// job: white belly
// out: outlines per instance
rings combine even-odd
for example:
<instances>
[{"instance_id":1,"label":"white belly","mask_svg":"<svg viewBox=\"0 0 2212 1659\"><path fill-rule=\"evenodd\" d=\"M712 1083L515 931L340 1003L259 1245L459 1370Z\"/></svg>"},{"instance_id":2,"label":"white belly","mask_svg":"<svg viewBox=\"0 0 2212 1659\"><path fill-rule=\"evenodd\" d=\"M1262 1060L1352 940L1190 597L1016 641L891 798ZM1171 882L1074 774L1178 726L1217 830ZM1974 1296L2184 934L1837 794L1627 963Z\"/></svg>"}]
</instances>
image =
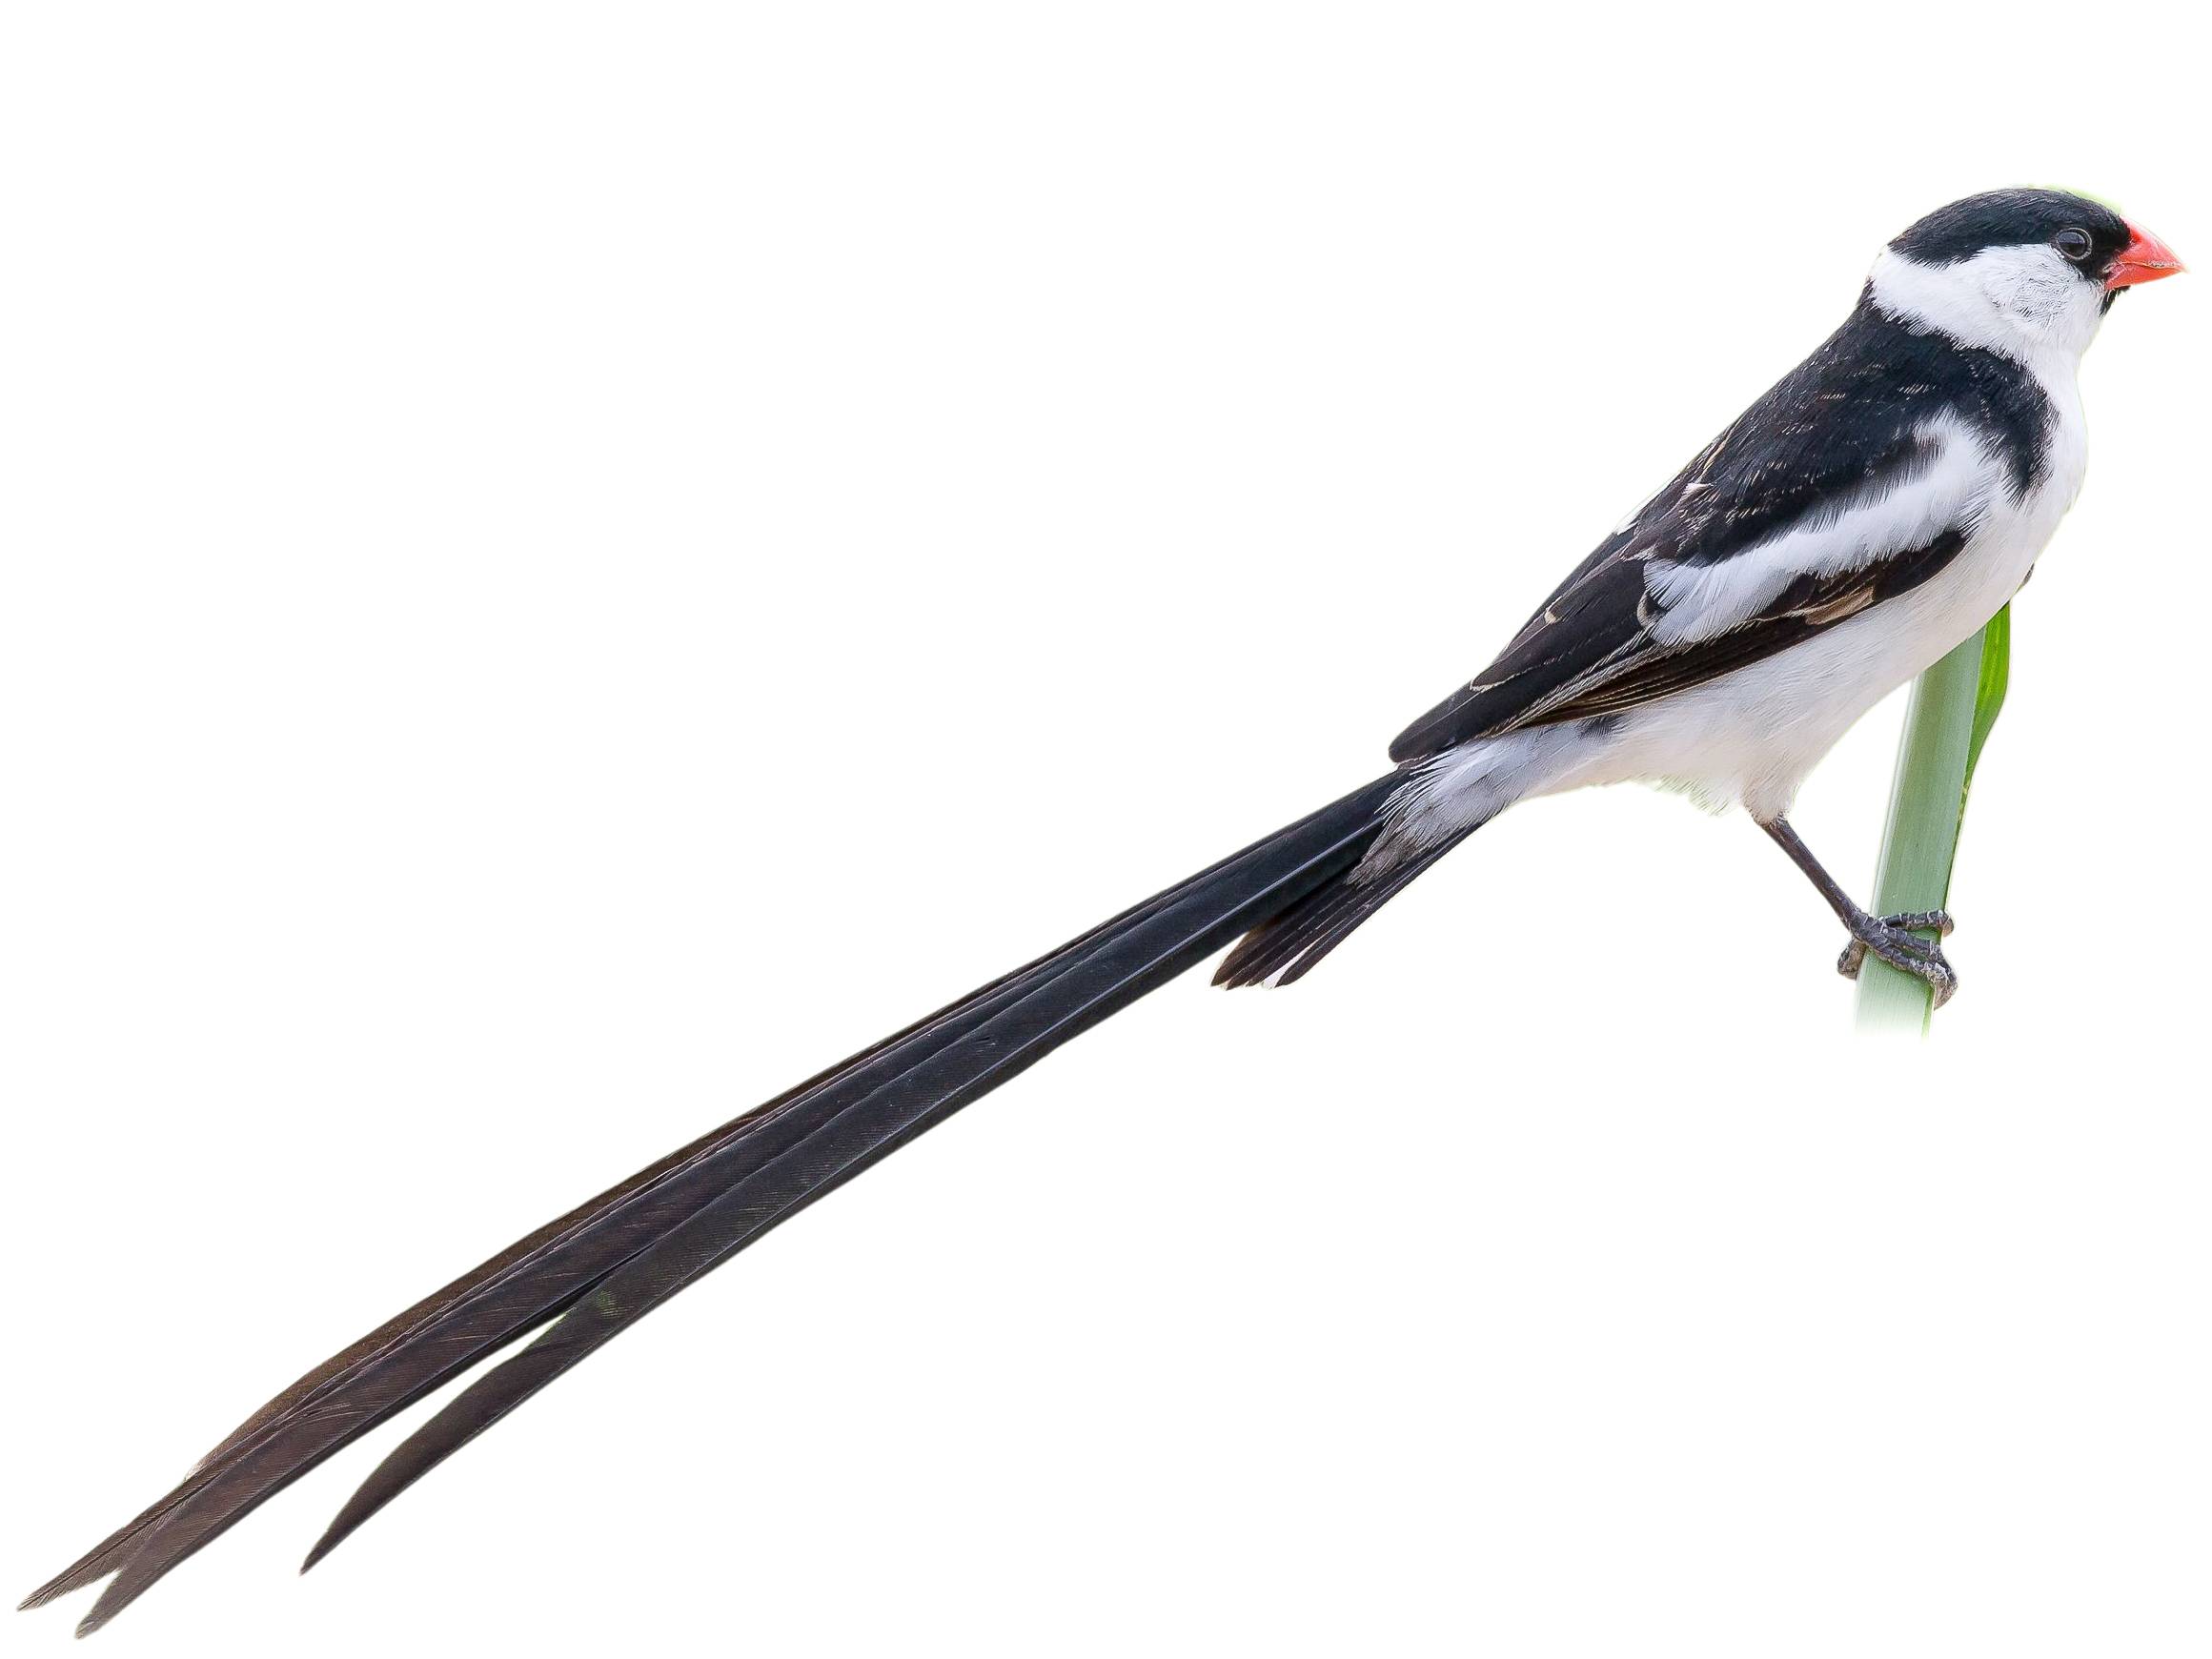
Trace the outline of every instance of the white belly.
<instances>
[{"instance_id":1,"label":"white belly","mask_svg":"<svg viewBox=\"0 0 2212 1659\"><path fill-rule=\"evenodd\" d=\"M1805 776L1860 716L1983 627L2024 583L2050 533L2037 515L2021 510L1984 527L1945 569L1921 586L1802 643L1694 689L1631 712L1611 735L1550 788L1645 778L1678 784L1715 807L1739 802L1762 819L1786 810Z\"/></svg>"}]
</instances>

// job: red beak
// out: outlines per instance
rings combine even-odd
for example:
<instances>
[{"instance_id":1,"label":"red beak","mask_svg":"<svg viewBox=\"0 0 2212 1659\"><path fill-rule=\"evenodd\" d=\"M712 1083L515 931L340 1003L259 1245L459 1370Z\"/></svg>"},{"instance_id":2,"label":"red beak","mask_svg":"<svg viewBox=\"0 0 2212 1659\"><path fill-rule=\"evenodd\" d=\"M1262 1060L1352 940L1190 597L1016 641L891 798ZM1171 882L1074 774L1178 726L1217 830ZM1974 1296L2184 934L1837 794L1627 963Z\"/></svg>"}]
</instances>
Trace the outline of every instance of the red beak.
<instances>
[{"instance_id":1,"label":"red beak","mask_svg":"<svg viewBox=\"0 0 2212 1659\"><path fill-rule=\"evenodd\" d=\"M2155 280L2181 273L2185 269L2173 251L2159 238L2130 223L2131 241L2115 261L2105 282L2106 290L2112 291Z\"/></svg>"}]
</instances>

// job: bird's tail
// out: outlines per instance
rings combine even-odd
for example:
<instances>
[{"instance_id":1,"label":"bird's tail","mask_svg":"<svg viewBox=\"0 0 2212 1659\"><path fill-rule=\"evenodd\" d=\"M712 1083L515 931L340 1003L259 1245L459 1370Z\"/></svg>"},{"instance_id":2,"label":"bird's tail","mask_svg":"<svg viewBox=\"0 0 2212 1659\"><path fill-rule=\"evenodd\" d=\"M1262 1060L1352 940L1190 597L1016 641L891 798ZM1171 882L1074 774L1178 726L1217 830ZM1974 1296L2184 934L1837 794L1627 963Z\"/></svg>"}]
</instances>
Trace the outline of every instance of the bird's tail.
<instances>
[{"instance_id":1,"label":"bird's tail","mask_svg":"<svg viewBox=\"0 0 2212 1659\"><path fill-rule=\"evenodd\" d=\"M1228 988L1289 985L1303 977L1393 896L1478 828L1485 819L1459 828L1438 842L1402 854L1380 870L1361 862L1320 885L1248 933L1223 961L1212 982Z\"/></svg>"},{"instance_id":2,"label":"bird's tail","mask_svg":"<svg viewBox=\"0 0 2212 1659\"><path fill-rule=\"evenodd\" d=\"M255 1413L199 1464L183 1483L29 1598L29 1608L112 1575L79 1633L98 1627L263 1501L358 1436L496 1351L542 1325L535 1342L477 1378L390 1454L347 1504L307 1558L310 1566L405 1487L578 1361L769 1229L1045 1055L1254 928L1293 914L1315 892L1335 891L1376 837L1395 777L1384 777L688 1144L503 1251L307 1374ZM1357 921L1337 914L1328 944ZM1361 893L1363 914L1389 895Z\"/></svg>"}]
</instances>

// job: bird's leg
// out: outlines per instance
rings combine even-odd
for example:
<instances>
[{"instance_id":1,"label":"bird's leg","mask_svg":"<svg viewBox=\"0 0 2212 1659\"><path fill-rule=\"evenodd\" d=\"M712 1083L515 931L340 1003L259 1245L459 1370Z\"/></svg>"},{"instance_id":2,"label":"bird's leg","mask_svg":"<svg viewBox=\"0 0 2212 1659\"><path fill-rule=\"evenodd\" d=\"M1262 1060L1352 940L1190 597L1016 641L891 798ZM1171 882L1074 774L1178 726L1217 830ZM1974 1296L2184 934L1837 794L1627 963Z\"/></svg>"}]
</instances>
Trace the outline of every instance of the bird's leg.
<instances>
[{"instance_id":1,"label":"bird's leg","mask_svg":"<svg viewBox=\"0 0 2212 1659\"><path fill-rule=\"evenodd\" d=\"M1939 940L1950 935L1955 925L1950 916L1941 910L1874 916L1857 906L1822 866L1786 820L1779 816L1759 824L1803 872L1842 921L1853 939L1837 961L1838 972L1856 980L1868 953L1930 985L1935 1006L1940 1007L1956 990L1958 979L1942 954ZM1938 939L1932 941L1917 937L1920 932L1934 932Z\"/></svg>"}]
</instances>

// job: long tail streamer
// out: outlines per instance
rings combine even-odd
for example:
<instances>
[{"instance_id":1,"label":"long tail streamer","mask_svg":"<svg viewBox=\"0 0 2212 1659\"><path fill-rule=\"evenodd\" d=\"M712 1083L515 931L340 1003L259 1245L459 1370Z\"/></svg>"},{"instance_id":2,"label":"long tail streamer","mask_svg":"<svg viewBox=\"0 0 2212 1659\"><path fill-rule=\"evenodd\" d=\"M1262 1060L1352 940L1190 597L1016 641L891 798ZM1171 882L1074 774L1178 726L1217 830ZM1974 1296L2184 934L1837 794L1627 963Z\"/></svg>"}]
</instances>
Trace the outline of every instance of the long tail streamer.
<instances>
[{"instance_id":1,"label":"long tail streamer","mask_svg":"<svg viewBox=\"0 0 2212 1659\"><path fill-rule=\"evenodd\" d=\"M112 1575L78 1632L91 1632L265 1500L362 1434L540 1325L537 1340L477 1379L385 1457L308 1555L311 1566L424 1473L599 1346L776 1225L1064 1043L1346 873L1374 838L1393 779L1384 778L1268 838L688 1144L525 1238L311 1371L252 1416L171 1491L25 1601L32 1607Z\"/></svg>"}]
</instances>

